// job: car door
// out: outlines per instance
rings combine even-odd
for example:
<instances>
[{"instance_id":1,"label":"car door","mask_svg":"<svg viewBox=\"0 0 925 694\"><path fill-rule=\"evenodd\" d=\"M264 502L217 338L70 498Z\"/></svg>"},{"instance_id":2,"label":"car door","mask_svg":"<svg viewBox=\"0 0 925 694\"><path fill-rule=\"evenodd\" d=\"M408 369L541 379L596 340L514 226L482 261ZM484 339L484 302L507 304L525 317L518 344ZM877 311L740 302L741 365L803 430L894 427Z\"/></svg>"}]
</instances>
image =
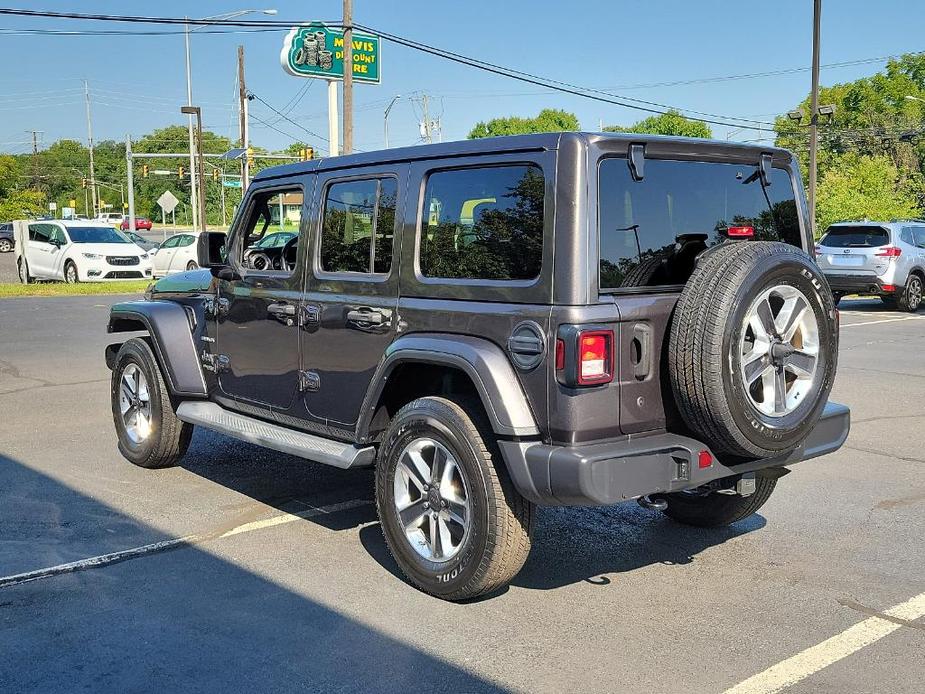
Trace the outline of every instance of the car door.
<instances>
[{"instance_id":1,"label":"car door","mask_svg":"<svg viewBox=\"0 0 925 694\"><path fill-rule=\"evenodd\" d=\"M160 246L158 251L154 257L153 268L154 275L163 275L167 274L172 259L176 252L179 240L179 236L174 236L169 238Z\"/></svg>"},{"instance_id":2,"label":"car door","mask_svg":"<svg viewBox=\"0 0 925 694\"><path fill-rule=\"evenodd\" d=\"M58 279L64 279L64 263L71 243L62 225L57 224L51 224L49 230L49 235L53 245L49 258L50 259L49 276Z\"/></svg>"},{"instance_id":3,"label":"car door","mask_svg":"<svg viewBox=\"0 0 925 694\"><path fill-rule=\"evenodd\" d=\"M50 278L53 272L54 262L53 254L59 250L52 242L52 237L55 229L54 225L43 223L29 224L29 240L27 246L26 258L30 274L37 278Z\"/></svg>"},{"instance_id":4,"label":"car door","mask_svg":"<svg viewBox=\"0 0 925 694\"><path fill-rule=\"evenodd\" d=\"M195 236L188 234L179 234L177 238L175 249L170 259L168 268L167 270L168 274L185 271L190 260L195 260Z\"/></svg>"},{"instance_id":5,"label":"car door","mask_svg":"<svg viewBox=\"0 0 925 694\"><path fill-rule=\"evenodd\" d=\"M355 170L348 176L337 172L321 173L317 182L313 241L303 308L302 359L305 415L312 420L342 431L347 438L355 431L362 403L374 372L397 331L399 233L399 209L406 197L403 186L407 178L407 166L396 165Z\"/></svg>"},{"instance_id":6,"label":"car door","mask_svg":"<svg viewBox=\"0 0 925 694\"><path fill-rule=\"evenodd\" d=\"M303 272L301 235L307 233L307 225L301 224L300 235L295 237L290 248L289 266L282 270L270 269L258 270L246 266L243 261L245 250L265 236L271 226L272 210L278 206L281 196L296 200L303 206L306 199L310 200L313 175L284 182L253 183L248 190L247 197L227 239L227 261L234 274L234 279L219 279L217 288L219 309L216 330L216 368L222 393L232 403L226 403L248 412L255 408L271 414L290 411L298 388L299 354L298 308L302 297Z\"/></svg>"}]
</instances>

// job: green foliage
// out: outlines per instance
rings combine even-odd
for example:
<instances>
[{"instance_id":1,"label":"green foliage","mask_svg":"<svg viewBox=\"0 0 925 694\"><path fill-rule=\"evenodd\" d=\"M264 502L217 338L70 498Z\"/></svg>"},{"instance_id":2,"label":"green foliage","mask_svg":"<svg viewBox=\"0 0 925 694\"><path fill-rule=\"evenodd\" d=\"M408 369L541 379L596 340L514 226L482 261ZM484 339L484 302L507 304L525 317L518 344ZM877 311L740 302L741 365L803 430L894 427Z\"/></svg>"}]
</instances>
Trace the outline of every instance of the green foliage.
<instances>
[{"instance_id":1,"label":"green foliage","mask_svg":"<svg viewBox=\"0 0 925 694\"><path fill-rule=\"evenodd\" d=\"M38 216L44 214L46 209L46 197L43 192L32 190L17 190L8 193L0 199L0 220L10 220Z\"/></svg>"},{"instance_id":2,"label":"green foliage","mask_svg":"<svg viewBox=\"0 0 925 694\"><path fill-rule=\"evenodd\" d=\"M580 130L577 117L573 114L562 110L544 109L534 118L527 118L515 116L504 118L497 118L484 122L480 122L475 125L468 135L468 139L473 139L509 135Z\"/></svg>"},{"instance_id":3,"label":"green foliage","mask_svg":"<svg viewBox=\"0 0 925 694\"><path fill-rule=\"evenodd\" d=\"M886 155L876 156L847 154L837 158L828 169L818 184L816 217L818 233L822 233L828 225L838 221L863 219L884 220L915 217L920 213L915 198L908 190L901 189L898 169Z\"/></svg>"},{"instance_id":4,"label":"green foliage","mask_svg":"<svg viewBox=\"0 0 925 694\"><path fill-rule=\"evenodd\" d=\"M712 131L706 123L689 119L677 111L671 110L663 114L649 117L627 127L619 126L608 126L604 128L604 132L619 132L677 136L712 139Z\"/></svg>"},{"instance_id":5,"label":"green foliage","mask_svg":"<svg viewBox=\"0 0 925 694\"><path fill-rule=\"evenodd\" d=\"M13 283L0 283L0 299L14 297L59 296L117 294L141 294L150 283L150 280L129 280L127 281L116 281L91 283L87 282L72 284L61 282L34 282L29 284Z\"/></svg>"}]
</instances>

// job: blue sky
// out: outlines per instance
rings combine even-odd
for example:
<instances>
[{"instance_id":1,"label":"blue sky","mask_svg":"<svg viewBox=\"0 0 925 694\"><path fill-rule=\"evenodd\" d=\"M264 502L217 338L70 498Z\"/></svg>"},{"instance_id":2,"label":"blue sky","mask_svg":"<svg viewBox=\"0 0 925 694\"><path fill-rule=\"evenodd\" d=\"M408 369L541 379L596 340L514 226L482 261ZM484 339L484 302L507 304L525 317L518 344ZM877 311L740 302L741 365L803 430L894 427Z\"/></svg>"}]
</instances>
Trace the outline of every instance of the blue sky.
<instances>
[{"instance_id":1,"label":"blue sky","mask_svg":"<svg viewBox=\"0 0 925 694\"><path fill-rule=\"evenodd\" d=\"M766 121L797 103L809 90L809 72L685 85L655 86L651 84L805 67L811 60L812 0L736 3L713 0L612 1L446 2L355 0L355 21L492 62L589 87L694 110ZM65 137L86 140L82 79L88 79L93 98L94 139L119 139L183 121L178 108L185 100L183 36L128 37L7 36L3 37L3 66L0 70L0 152L24 152L32 148L26 131L41 130L44 144ZM584 129L597 130L600 124L628 124L648 114L548 91L385 43L382 58L382 84L356 87L355 145L366 150L383 147L383 108L394 95L402 94L389 120L391 146L419 142L420 94L430 94L432 114L441 115L444 140L463 138L476 121L504 115L533 115L546 106L576 112ZM278 62L284 32L236 35L193 35L192 51L194 102L202 105L206 127L231 137L237 134L235 78L236 45L245 44L248 87L278 109L285 107L306 82L284 73ZM886 0L873 4L864 0L824 0L822 64L924 50L925 4ZM266 0L267 4L249 5L231 0L139 2L47 1L42 4L16 3L33 9L170 16L204 16L253 7L278 9L277 20L337 20L342 9L339 0ZM298 126L327 135L326 83L315 80L290 115L299 125L282 120L275 124L291 138L252 121L252 141L268 148L283 148L296 138L325 148ZM0 17L0 28L102 29L125 25ZM823 85L846 81L880 70L882 62L822 70ZM252 114L272 124L277 117L263 105L252 101ZM733 139L756 139L763 134L745 130L732 134ZM724 138L732 129L716 125L713 135Z\"/></svg>"}]
</instances>

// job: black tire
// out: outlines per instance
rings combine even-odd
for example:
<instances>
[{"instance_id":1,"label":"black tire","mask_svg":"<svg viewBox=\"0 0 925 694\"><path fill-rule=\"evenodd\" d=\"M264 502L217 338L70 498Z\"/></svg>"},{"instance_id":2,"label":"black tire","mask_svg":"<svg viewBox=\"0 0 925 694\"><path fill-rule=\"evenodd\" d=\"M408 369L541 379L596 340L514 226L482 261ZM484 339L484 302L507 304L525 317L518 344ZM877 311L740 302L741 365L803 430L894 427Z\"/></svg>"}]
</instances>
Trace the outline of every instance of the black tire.
<instances>
[{"instance_id":1,"label":"black tire","mask_svg":"<svg viewBox=\"0 0 925 694\"><path fill-rule=\"evenodd\" d=\"M67 260L64 266L64 278L66 283L74 284L79 283L79 276L76 265L73 261Z\"/></svg>"},{"instance_id":2,"label":"black tire","mask_svg":"<svg viewBox=\"0 0 925 694\"><path fill-rule=\"evenodd\" d=\"M755 513L766 503L776 486L777 478L757 476L755 492L749 496L729 495L713 493L702 496L692 494L678 493L663 495L669 506L662 512L677 522L698 527L717 527L730 525Z\"/></svg>"},{"instance_id":3,"label":"black tire","mask_svg":"<svg viewBox=\"0 0 925 694\"><path fill-rule=\"evenodd\" d=\"M406 405L393 417L379 452L376 473L376 498L379 517L388 548L408 580L422 591L446 600L464 600L497 590L508 583L520 571L529 553L534 520L534 506L514 489L479 402L465 402L465 408L455 401L437 397L424 397ZM445 562L433 562L422 556L413 548L400 521L393 489L399 460L408 445L423 439L430 439L444 446L457 461L458 468L464 476L469 500L469 528L460 541L458 552ZM421 527L430 520L423 518Z\"/></svg>"},{"instance_id":4,"label":"black tire","mask_svg":"<svg viewBox=\"0 0 925 694\"><path fill-rule=\"evenodd\" d=\"M111 400L113 419L118 438L118 447L123 456L133 464L150 469L163 468L176 465L188 449L193 430L193 425L180 421L175 415L166 385L155 356L148 342L142 338L132 338L122 345L116 357L111 380ZM121 411L122 375L131 365L139 369L146 379L149 399L150 433L142 441L133 441L126 427Z\"/></svg>"},{"instance_id":5,"label":"black tire","mask_svg":"<svg viewBox=\"0 0 925 694\"><path fill-rule=\"evenodd\" d=\"M11 241L5 238L0 239L0 253L5 253L13 251L13 245Z\"/></svg>"},{"instance_id":6,"label":"black tire","mask_svg":"<svg viewBox=\"0 0 925 694\"><path fill-rule=\"evenodd\" d=\"M669 349L669 377L679 412L691 433L710 445L715 452L744 457L771 457L795 448L807 437L821 415L834 381L838 344L834 302L828 285L810 256L796 247L777 242L729 242L711 250L703 256L676 305L671 327ZM741 374L742 358L741 346L749 329L744 318L764 291L780 287L797 290L813 314L818 330L818 348L813 379L792 411L773 416L759 410L745 385ZM793 382L782 389L786 394Z\"/></svg>"},{"instance_id":7,"label":"black tire","mask_svg":"<svg viewBox=\"0 0 925 694\"><path fill-rule=\"evenodd\" d=\"M18 267L19 276L21 284L30 284L34 281L29 272L28 263L24 257L19 260Z\"/></svg>"},{"instance_id":8,"label":"black tire","mask_svg":"<svg viewBox=\"0 0 925 694\"><path fill-rule=\"evenodd\" d=\"M190 261L188 262L186 270L188 271L192 271L198 269L198 264L194 261Z\"/></svg>"},{"instance_id":9,"label":"black tire","mask_svg":"<svg viewBox=\"0 0 925 694\"><path fill-rule=\"evenodd\" d=\"M900 294L896 303L900 310L913 313L917 312L921 305L923 294L923 281L921 276L916 273L912 273L908 276L906 284L903 290Z\"/></svg>"}]
</instances>

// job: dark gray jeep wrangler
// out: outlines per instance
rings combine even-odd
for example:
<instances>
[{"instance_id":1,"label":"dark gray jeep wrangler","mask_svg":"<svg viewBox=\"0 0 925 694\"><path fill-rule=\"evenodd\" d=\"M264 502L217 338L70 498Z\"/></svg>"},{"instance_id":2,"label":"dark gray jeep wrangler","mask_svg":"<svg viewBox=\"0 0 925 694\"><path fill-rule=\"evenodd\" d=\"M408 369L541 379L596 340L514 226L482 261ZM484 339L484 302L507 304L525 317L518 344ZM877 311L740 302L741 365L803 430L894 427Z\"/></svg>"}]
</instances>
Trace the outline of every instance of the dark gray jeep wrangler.
<instances>
[{"instance_id":1,"label":"dark gray jeep wrangler","mask_svg":"<svg viewBox=\"0 0 925 694\"><path fill-rule=\"evenodd\" d=\"M707 141L639 136L562 133L467 141L345 156L269 169L254 179L229 234L203 233L199 239L200 270L164 278L149 288L145 300L118 304L110 311L109 332L145 331L148 335L108 346L113 414L120 450L131 463L155 469L180 461L195 425L343 469L375 465L375 494L384 537L399 566L415 586L453 601L496 590L517 575L529 552L535 505L608 505L632 499L681 523L708 526L731 524L759 510L792 463L835 451L849 433L849 409L827 401L837 368L838 318L830 291L814 261L806 207L795 159L786 151Z\"/></svg>"}]
</instances>

